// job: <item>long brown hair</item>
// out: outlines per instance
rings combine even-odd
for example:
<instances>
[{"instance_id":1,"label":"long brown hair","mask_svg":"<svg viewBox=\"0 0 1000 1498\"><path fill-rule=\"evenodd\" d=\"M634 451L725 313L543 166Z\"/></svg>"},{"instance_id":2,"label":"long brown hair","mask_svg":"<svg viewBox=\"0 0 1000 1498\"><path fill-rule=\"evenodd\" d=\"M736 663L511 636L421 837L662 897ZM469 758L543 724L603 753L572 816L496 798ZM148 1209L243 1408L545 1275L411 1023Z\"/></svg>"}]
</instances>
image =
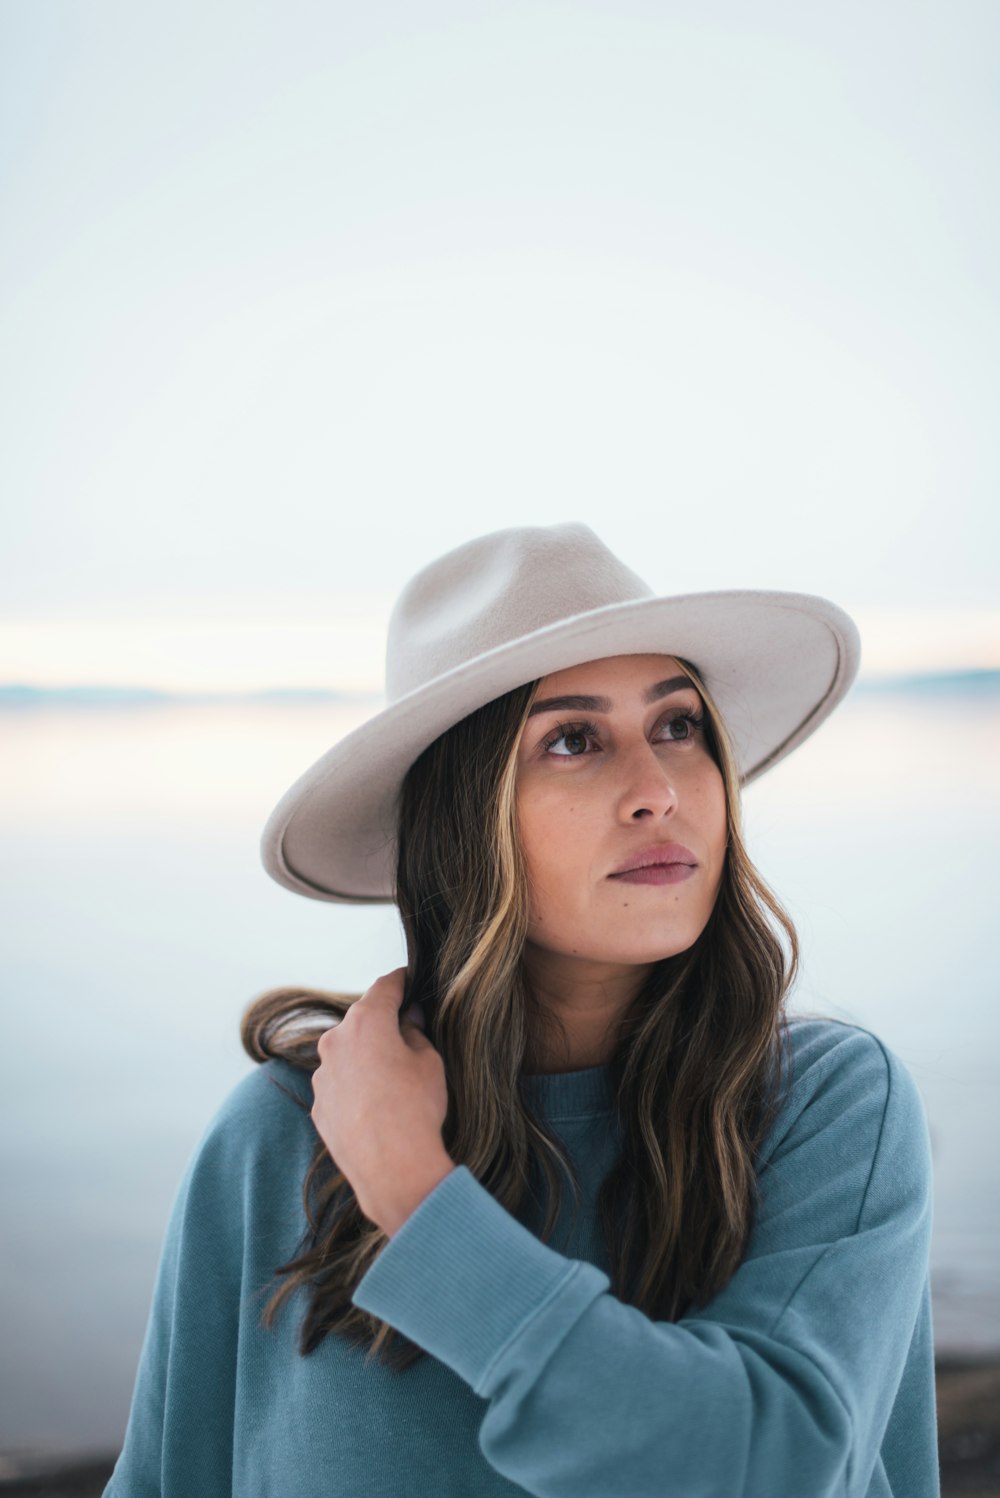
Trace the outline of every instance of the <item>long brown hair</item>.
<instances>
[{"instance_id":1,"label":"long brown hair","mask_svg":"<svg viewBox=\"0 0 1000 1498\"><path fill-rule=\"evenodd\" d=\"M742 840L739 772L724 724L694 666L681 660L704 702L705 743L723 775L729 838L720 887L710 919L692 948L656 963L618 1026L609 1067L622 1152L600 1187L598 1207L614 1295L658 1320L676 1320L693 1305L706 1305L732 1277L745 1252L757 1198L756 1159L773 1116L784 1063L784 1003L799 964L794 924L752 865ZM522 965L528 910L527 878L516 830L517 747L538 682L530 682L483 706L436 739L409 769L400 795L395 896L408 944L406 999L423 1004L426 1033L443 1057L450 1101L442 1135L449 1156L466 1167L513 1216L544 1178L546 1215L540 1237L548 1242L560 1214L563 1170L580 1205L580 1180L560 1138L531 1108L518 1079L535 1068L545 1033L560 1023L533 999ZM303 1187L308 1229L295 1257L274 1271L281 1282L263 1311L266 1326L297 1290L306 1297L299 1349L306 1354L334 1331L401 1372L424 1355L424 1350L350 1301L353 1290L386 1241L383 1231L363 1216L346 1178L319 1141ZM257 1062L277 1056L304 1070L315 1070L317 1034L344 1014L357 995L282 987L257 997L242 1019L242 1044ZM767 916L772 916L788 942L787 953Z\"/></svg>"}]
</instances>

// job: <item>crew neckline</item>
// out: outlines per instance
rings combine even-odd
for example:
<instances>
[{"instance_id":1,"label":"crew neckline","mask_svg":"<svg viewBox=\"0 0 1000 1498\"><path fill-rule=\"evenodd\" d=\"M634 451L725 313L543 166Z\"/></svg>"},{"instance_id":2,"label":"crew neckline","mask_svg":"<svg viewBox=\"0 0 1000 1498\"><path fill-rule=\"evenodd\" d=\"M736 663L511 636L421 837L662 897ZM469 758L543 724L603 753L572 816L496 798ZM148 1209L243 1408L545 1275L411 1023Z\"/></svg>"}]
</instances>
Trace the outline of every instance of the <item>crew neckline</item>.
<instances>
[{"instance_id":1,"label":"crew neckline","mask_svg":"<svg viewBox=\"0 0 1000 1498\"><path fill-rule=\"evenodd\" d=\"M614 1109L610 1063L568 1072L523 1074L519 1078L523 1095L538 1115L550 1121L597 1117L612 1113Z\"/></svg>"}]
</instances>

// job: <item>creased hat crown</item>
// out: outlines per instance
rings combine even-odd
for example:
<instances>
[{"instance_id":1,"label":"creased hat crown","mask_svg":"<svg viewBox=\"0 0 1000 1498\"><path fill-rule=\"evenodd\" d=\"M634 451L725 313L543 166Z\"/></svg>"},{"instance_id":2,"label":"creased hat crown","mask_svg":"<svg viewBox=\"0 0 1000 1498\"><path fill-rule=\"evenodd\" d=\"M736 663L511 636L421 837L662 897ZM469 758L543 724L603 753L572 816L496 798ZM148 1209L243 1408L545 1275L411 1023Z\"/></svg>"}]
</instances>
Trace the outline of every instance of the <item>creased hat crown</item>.
<instances>
[{"instance_id":1,"label":"creased hat crown","mask_svg":"<svg viewBox=\"0 0 1000 1498\"><path fill-rule=\"evenodd\" d=\"M606 547L589 527L578 522L546 527L518 527L476 538L439 558L418 572L404 588L390 617L386 658L386 697L391 703L473 658L546 627L601 608L654 596L652 589Z\"/></svg>"}]
</instances>

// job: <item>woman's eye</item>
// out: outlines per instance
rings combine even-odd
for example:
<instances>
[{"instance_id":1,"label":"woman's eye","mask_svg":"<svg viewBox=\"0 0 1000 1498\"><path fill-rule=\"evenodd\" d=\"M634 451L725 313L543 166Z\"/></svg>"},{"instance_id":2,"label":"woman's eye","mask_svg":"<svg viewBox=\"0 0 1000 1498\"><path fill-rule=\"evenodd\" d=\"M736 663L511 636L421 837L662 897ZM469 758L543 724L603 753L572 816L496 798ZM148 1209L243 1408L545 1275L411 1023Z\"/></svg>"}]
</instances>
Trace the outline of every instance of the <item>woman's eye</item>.
<instances>
[{"instance_id":1,"label":"woman's eye","mask_svg":"<svg viewBox=\"0 0 1000 1498\"><path fill-rule=\"evenodd\" d=\"M578 757L586 752L588 740L597 735L596 727L589 724L582 725L560 725L558 731L547 739L543 745L543 750L555 757ZM566 745L563 749L558 748L559 745Z\"/></svg>"},{"instance_id":2,"label":"woman's eye","mask_svg":"<svg viewBox=\"0 0 1000 1498\"><path fill-rule=\"evenodd\" d=\"M704 722L702 717L690 711L685 711L669 718L664 725L668 732L668 736L675 741L683 741L693 737ZM672 732L679 724L683 730L679 733Z\"/></svg>"}]
</instances>

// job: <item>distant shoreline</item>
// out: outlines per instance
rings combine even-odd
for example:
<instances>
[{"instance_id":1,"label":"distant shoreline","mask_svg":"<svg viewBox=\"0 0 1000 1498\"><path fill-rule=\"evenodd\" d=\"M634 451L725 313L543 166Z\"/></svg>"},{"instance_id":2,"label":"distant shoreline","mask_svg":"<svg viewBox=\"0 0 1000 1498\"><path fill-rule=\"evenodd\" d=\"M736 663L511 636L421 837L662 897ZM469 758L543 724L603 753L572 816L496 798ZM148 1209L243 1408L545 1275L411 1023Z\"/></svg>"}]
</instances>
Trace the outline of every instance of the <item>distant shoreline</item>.
<instances>
[{"instance_id":1,"label":"distant shoreline","mask_svg":"<svg viewBox=\"0 0 1000 1498\"><path fill-rule=\"evenodd\" d=\"M57 707L148 707L190 704L219 706L257 703L275 706L327 702L333 704L384 703L384 693L320 688L274 687L243 691L171 691L163 689L99 684L55 687L16 683L0 683L0 710ZM1000 692L1000 669L969 670L868 678L861 675L850 690L860 694L915 694L947 692L982 694Z\"/></svg>"}]
</instances>

